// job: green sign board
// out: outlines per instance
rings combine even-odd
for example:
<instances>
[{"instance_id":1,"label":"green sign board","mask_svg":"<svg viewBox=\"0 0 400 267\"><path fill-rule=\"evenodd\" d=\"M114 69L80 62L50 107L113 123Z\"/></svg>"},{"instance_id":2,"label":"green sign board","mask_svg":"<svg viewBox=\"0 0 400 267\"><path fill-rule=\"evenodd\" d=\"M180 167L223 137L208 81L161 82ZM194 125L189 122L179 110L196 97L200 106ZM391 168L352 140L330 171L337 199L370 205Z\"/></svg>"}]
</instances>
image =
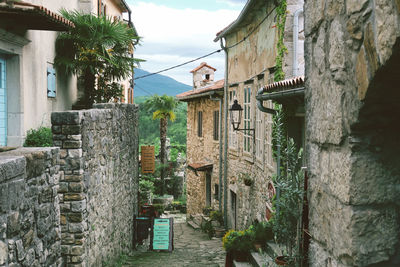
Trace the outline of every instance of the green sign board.
<instances>
[{"instance_id":1,"label":"green sign board","mask_svg":"<svg viewBox=\"0 0 400 267\"><path fill-rule=\"evenodd\" d=\"M171 218L155 218L152 225L151 244L151 248L154 250L165 250L172 251L173 249L173 219Z\"/></svg>"}]
</instances>

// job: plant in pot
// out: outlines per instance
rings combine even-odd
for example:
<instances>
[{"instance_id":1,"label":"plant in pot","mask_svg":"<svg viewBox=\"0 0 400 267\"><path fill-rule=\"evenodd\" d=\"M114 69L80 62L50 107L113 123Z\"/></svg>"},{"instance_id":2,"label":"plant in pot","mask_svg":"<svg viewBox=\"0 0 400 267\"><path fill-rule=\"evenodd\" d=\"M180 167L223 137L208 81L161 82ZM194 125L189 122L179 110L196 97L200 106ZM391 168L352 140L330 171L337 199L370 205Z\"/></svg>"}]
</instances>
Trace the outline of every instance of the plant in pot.
<instances>
[{"instance_id":1,"label":"plant in pot","mask_svg":"<svg viewBox=\"0 0 400 267\"><path fill-rule=\"evenodd\" d=\"M227 252L227 253L232 255L235 260L240 262L248 260L250 251L251 251L253 246L252 241L252 236L250 231L249 230L241 231L230 230L223 238L223 246Z\"/></svg>"},{"instance_id":2,"label":"plant in pot","mask_svg":"<svg viewBox=\"0 0 400 267\"><path fill-rule=\"evenodd\" d=\"M267 222L259 222L252 226L254 235L254 240L253 242L255 250L258 251L263 247L265 246L267 242L274 239L274 235L271 223Z\"/></svg>"},{"instance_id":3,"label":"plant in pot","mask_svg":"<svg viewBox=\"0 0 400 267\"><path fill-rule=\"evenodd\" d=\"M285 265L284 260L287 265L294 263L299 256L298 250L300 242L300 220L302 216L302 203L304 191L304 175L301 166L302 150L297 151L293 139L289 139L286 147L284 151L284 159L281 178L276 183L277 187L280 192L280 197L275 199L273 203L275 213L274 218L271 222L276 242L282 245L286 248L284 255L281 255L276 263L279 265Z\"/></svg>"},{"instance_id":4,"label":"plant in pot","mask_svg":"<svg viewBox=\"0 0 400 267\"><path fill-rule=\"evenodd\" d=\"M240 173L239 178L246 186L250 186L252 185L254 181L253 177L252 177L247 173Z\"/></svg>"}]
</instances>

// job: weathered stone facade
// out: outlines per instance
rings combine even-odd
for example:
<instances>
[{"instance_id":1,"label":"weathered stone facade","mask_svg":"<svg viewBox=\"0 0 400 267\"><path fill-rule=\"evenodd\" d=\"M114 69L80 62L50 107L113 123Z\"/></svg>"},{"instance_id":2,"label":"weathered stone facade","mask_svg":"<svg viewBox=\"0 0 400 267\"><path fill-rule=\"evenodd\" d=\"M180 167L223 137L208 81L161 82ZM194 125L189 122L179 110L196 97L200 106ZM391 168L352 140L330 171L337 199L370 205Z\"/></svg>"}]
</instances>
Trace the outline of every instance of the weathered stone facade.
<instances>
[{"instance_id":1,"label":"weathered stone facade","mask_svg":"<svg viewBox=\"0 0 400 267\"><path fill-rule=\"evenodd\" d=\"M211 176L211 207L218 211L219 205L218 192L215 192L215 184L220 188L219 181L219 139L214 141L213 134L214 127L213 120L213 112L219 112L220 106L219 101L215 101L208 98L204 98L188 102L187 125L187 142L188 146L187 153L187 160L188 164L200 162L205 163L212 163L213 165L212 169L205 171L196 171L188 169L186 171L187 210L187 215L201 214L207 205L206 196L206 177L208 171ZM203 121L202 125L203 131L203 137L198 136L197 128L198 112L203 111Z\"/></svg>"},{"instance_id":2,"label":"weathered stone facade","mask_svg":"<svg viewBox=\"0 0 400 267\"><path fill-rule=\"evenodd\" d=\"M59 197L57 192L59 185L59 181L63 179L63 174L59 166L59 148L20 148L12 151L0 153L0 266L62 266L61 249L61 235L60 218Z\"/></svg>"},{"instance_id":3,"label":"weathered stone facade","mask_svg":"<svg viewBox=\"0 0 400 267\"><path fill-rule=\"evenodd\" d=\"M78 111L56 112L52 114L52 128L54 136L54 143L61 148L61 168L65 174L64 179L60 180L61 208L62 248L62 254L69 266L101 266L102 262L132 248L133 228L133 216L137 214L138 174L138 114L137 106L126 104L96 104L94 109Z\"/></svg>"},{"instance_id":4,"label":"weathered stone facade","mask_svg":"<svg viewBox=\"0 0 400 267\"><path fill-rule=\"evenodd\" d=\"M217 35L217 39L224 38L226 42L226 47L233 47L228 49L228 102L230 107L236 98L240 105L245 109L240 128L251 128L255 130L253 137L251 132L240 131L234 132L229 120L228 143L228 187L227 193L228 227L238 229L246 228L256 220L265 220L267 201L267 184L272 181L271 176L276 173L276 165L272 156L272 115L258 111L256 97L259 88L274 82L274 74L276 70L276 62L278 35L276 18L277 14L276 1L266 1L254 0L248 2L238 19ZM288 53L283 58L282 70L286 78L292 77L293 61L293 17L295 12L302 9L303 1L299 0L287 1L287 18L284 27L283 40L288 49ZM304 36L300 32L297 47L297 75L303 75L303 50L301 49ZM245 186L240 174L247 174L254 179L251 186ZM273 107L271 101L265 101L264 105L269 108ZM299 12L299 29L302 29L302 16Z\"/></svg>"},{"instance_id":5,"label":"weathered stone facade","mask_svg":"<svg viewBox=\"0 0 400 267\"><path fill-rule=\"evenodd\" d=\"M400 15L400 2L392 0L379 0L315 1L307 0L305 5L306 63L306 89L307 161L310 177L309 185L310 231L312 237L309 256L311 266L400 266L400 220L399 216L400 200L400 145L397 128L400 123L399 101L400 97L399 85L400 79Z\"/></svg>"}]
</instances>

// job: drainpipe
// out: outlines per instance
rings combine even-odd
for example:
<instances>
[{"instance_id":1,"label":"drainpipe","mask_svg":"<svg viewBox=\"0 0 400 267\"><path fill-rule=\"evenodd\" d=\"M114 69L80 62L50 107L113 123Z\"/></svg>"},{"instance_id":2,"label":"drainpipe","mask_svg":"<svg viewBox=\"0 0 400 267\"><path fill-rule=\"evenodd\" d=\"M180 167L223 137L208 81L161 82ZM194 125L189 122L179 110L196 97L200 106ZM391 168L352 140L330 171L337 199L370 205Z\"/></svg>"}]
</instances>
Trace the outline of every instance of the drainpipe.
<instances>
[{"instance_id":1,"label":"drainpipe","mask_svg":"<svg viewBox=\"0 0 400 267\"><path fill-rule=\"evenodd\" d=\"M224 184L223 188L224 192L224 224L226 230L228 228L227 219L227 192L228 194L227 185L227 181L228 159L228 152L227 154L228 146L228 66L228 49L223 44L222 37L220 40L220 44L221 48L225 51L225 70L224 93L224 125L225 123L224 139ZM225 42L226 44L226 40L225 38Z\"/></svg>"},{"instance_id":2,"label":"drainpipe","mask_svg":"<svg viewBox=\"0 0 400 267\"><path fill-rule=\"evenodd\" d=\"M299 17L302 12L303 14L303 9L297 9L299 10L295 11L293 18L293 64L292 69L293 77L294 77L298 76L298 72L297 53L297 48L299 28Z\"/></svg>"},{"instance_id":3,"label":"drainpipe","mask_svg":"<svg viewBox=\"0 0 400 267\"><path fill-rule=\"evenodd\" d=\"M222 118L223 110L223 99L221 98L214 98L210 97L211 100L215 101L219 101L219 112L221 115L219 122L219 155L223 155L223 149L222 130L223 122ZM223 160L221 156L219 158L219 186L220 186L218 194L219 206L219 211L222 212L222 198L223 178Z\"/></svg>"}]
</instances>

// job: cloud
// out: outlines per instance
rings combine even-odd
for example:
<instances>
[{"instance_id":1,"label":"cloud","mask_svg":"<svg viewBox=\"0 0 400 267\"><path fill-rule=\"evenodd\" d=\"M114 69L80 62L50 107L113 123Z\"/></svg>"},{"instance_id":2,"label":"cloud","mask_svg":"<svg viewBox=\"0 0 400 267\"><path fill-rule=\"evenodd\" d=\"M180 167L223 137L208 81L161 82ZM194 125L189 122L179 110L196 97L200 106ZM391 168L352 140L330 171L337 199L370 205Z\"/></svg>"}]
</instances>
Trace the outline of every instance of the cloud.
<instances>
[{"instance_id":1,"label":"cloud","mask_svg":"<svg viewBox=\"0 0 400 267\"><path fill-rule=\"evenodd\" d=\"M213 40L217 32L224 28L237 18L239 11L226 9L216 10L211 11L187 8L183 9L176 9L150 3L140 2L131 6L133 22L138 31L139 35L143 37L142 41L142 45L137 48L136 53L136 57L147 60L147 62L142 63L142 68L151 72L155 72L165 68L173 66L209 53L216 50L220 49L219 43L214 43ZM183 67L164 73L166 75L185 83L192 84L192 77L189 71L197 66L202 62L206 62L218 69L216 77L223 77L224 56L222 52L218 54ZM223 0L231 2L240 2L237 0Z\"/></svg>"}]
</instances>

